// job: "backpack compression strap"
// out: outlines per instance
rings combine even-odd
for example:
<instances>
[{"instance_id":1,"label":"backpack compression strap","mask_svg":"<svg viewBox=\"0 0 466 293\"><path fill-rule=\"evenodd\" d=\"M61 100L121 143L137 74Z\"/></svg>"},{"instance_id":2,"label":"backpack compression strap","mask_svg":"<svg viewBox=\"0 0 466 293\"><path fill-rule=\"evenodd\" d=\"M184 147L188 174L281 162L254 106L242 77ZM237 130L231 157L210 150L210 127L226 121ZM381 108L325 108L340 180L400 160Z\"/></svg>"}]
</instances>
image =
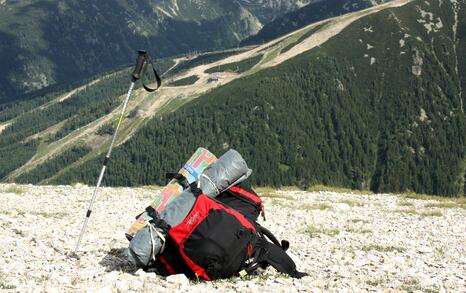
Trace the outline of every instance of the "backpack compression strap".
<instances>
[{"instance_id":1,"label":"backpack compression strap","mask_svg":"<svg viewBox=\"0 0 466 293\"><path fill-rule=\"evenodd\" d=\"M186 189L190 187L189 183L186 177L181 174L177 173L166 173L166 179L169 180L175 179L177 180L179 184L183 186L183 189Z\"/></svg>"}]
</instances>

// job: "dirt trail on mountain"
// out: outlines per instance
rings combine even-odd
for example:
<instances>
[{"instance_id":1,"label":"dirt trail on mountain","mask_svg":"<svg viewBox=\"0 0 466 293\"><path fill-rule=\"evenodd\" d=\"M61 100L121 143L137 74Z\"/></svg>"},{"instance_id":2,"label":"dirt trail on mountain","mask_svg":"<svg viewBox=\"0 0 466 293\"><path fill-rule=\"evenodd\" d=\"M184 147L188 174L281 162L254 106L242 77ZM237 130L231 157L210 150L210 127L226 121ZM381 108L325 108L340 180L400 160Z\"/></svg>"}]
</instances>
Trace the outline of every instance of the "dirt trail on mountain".
<instances>
[{"instance_id":1,"label":"dirt trail on mountain","mask_svg":"<svg viewBox=\"0 0 466 293\"><path fill-rule=\"evenodd\" d=\"M263 66L268 67L275 66L298 55L315 47L319 46L338 34L349 25L355 21L363 17L380 11L389 8L402 6L412 1L413 0L396 0L379 5L363 11L349 14L336 18L318 32L311 35L311 36L288 51L281 54Z\"/></svg>"},{"instance_id":2,"label":"dirt trail on mountain","mask_svg":"<svg viewBox=\"0 0 466 293\"><path fill-rule=\"evenodd\" d=\"M99 78L97 79L92 81L86 84L75 89L64 95L54 99L39 107L40 110L43 110L53 105L64 101L70 98L81 91L86 89L86 88L95 84L101 81L102 79L103 78ZM105 76L105 78L108 78L115 74L114 73L109 75ZM34 111L35 109L31 110Z\"/></svg>"},{"instance_id":3,"label":"dirt trail on mountain","mask_svg":"<svg viewBox=\"0 0 466 293\"><path fill-rule=\"evenodd\" d=\"M72 132L63 138L48 145L46 152L41 153L37 153L26 163L8 175L8 178L14 178L32 169L36 166L61 153L69 147L81 141L86 141L87 136L93 135L99 128L107 123L109 123L118 116L121 110L121 106L113 110L112 112L89 124ZM126 113L128 113L135 109L140 103L143 98L140 91L136 91L133 95L133 99L128 104ZM105 141L110 140L110 137Z\"/></svg>"},{"instance_id":4,"label":"dirt trail on mountain","mask_svg":"<svg viewBox=\"0 0 466 293\"><path fill-rule=\"evenodd\" d=\"M168 69L163 73L161 75L162 77L167 74L176 67L178 66L181 61L185 59L184 57L180 57L172 60L176 63Z\"/></svg>"},{"instance_id":5,"label":"dirt trail on mountain","mask_svg":"<svg viewBox=\"0 0 466 293\"><path fill-rule=\"evenodd\" d=\"M324 20L310 25L252 49L236 55L208 64L198 66L188 70L183 74L178 76L176 80L195 75L200 78L193 85L177 87L164 87L169 90L165 94L173 94L180 96L200 95L208 90L217 86L226 84L242 76L241 74L223 72L216 74L219 79L218 83L213 82L209 83L209 78L211 74L205 73L206 70L221 65L238 62L248 59L255 56L260 52L273 47L293 35L297 34L314 26L314 27L328 21L330 23L311 36L288 51L278 55L267 62L260 65L260 67L265 68L275 66L300 54L324 43L332 37L335 36L353 22L367 15L378 12L384 9L403 6L413 0L396 0L373 7L366 10L356 12L333 18ZM156 107L151 109L156 110Z\"/></svg>"},{"instance_id":6,"label":"dirt trail on mountain","mask_svg":"<svg viewBox=\"0 0 466 293\"><path fill-rule=\"evenodd\" d=\"M4 130L12 123L8 123L0 125L0 135L3 131Z\"/></svg>"},{"instance_id":7,"label":"dirt trail on mountain","mask_svg":"<svg viewBox=\"0 0 466 293\"><path fill-rule=\"evenodd\" d=\"M91 86L101 81L102 78L99 78L83 86L76 89L64 96L59 99L58 98L58 102L62 102L67 99L69 98L78 92L79 92L85 89L89 86ZM107 78L111 76L111 75L107 76L105 77Z\"/></svg>"}]
</instances>

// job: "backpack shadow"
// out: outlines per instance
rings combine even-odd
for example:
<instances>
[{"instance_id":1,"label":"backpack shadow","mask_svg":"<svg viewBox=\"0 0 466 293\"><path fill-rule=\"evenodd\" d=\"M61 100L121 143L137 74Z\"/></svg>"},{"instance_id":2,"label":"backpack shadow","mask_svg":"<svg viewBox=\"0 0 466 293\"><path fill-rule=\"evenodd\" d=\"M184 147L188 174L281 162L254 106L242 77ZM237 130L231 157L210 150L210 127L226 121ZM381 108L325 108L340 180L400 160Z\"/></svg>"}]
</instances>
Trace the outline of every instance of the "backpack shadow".
<instances>
[{"instance_id":1,"label":"backpack shadow","mask_svg":"<svg viewBox=\"0 0 466 293\"><path fill-rule=\"evenodd\" d=\"M99 265L100 265L106 268L105 271L107 272L116 271L130 273L134 273L136 270L128 261L125 255L125 248L113 248L99 261Z\"/></svg>"}]
</instances>

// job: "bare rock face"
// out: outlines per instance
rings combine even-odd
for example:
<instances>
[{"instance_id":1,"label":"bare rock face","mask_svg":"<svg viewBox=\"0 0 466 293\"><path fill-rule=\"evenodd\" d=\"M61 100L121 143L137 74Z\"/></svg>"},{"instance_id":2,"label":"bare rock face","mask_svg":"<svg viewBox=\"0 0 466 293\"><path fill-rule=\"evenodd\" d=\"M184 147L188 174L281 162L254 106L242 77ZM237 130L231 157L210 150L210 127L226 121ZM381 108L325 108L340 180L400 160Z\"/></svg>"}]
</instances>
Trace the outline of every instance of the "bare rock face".
<instances>
[{"instance_id":1,"label":"bare rock face","mask_svg":"<svg viewBox=\"0 0 466 293\"><path fill-rule=\"evenodd\" d=\"M220 291L255 292L349 292L376 291L380 292L415 291L466 292L466 210L464 204L445 201L408 199L396 195L292 191L279 191L263 193L267 214L267 222L260 222L267 227L280 239L288 239L291 244L290 253L300 269L310 275L299 280L283 276L270 267L245 278L238 277L212 282L192 282L182 275L164 277L131 268L125 259L124 250L128 244L124 234L136 215L149 203L157 191L140 188L105 188L101 189L77 259L68 256L75 246L93 188L84 185L74 186L21 186L0 184L0 289L15 291L73 292L78 291L117 292L147 291L162 292L216 292Z\"/></svg>"},{"instance_id":2,"label":"bare rock face","mask_svg":"<svg viewBox=\"0 0 466 293\"><path fill-rule=\"evenodd\" d=\"M260 19L262 23L270 22L271 21L278 16L292 10L298 9L310 3L320 1L318 0L239 0L238 2L249 10L253 13Z\"/></svg>"},{"instance_id":3,"label":"bare rock face","mask_svg":"<svg viewBox=\"0 0 466 293\"><path fill-rule=\"evenodd\" d=\"M421 76L422 72L423 59L418 50L415 50L415 55L413 55L413 59L412 72L415 76Z\"/></svg>"}]
</instances>

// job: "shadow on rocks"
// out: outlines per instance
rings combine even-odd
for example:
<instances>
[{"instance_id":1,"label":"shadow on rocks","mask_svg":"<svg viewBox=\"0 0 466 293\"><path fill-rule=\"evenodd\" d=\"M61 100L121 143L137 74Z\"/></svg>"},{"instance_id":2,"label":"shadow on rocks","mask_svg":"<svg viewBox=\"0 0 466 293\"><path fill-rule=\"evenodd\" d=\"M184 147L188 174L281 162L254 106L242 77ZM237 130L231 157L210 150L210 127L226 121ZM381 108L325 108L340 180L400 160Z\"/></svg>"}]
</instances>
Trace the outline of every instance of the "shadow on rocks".
<instances>
[{"instance_id":1,"label":"shadow on rocks","mask_svg":"<svg viewBox=\"0 0 466 293\"><path fill-rule=\"evenodd\" d=\"M132 273L136 271L134 267L129 263L125 254L125 248L112 248L102 259L99 264L107 269L105 269L106 272L117 271L129 273Z\"/></svg>"}]
</instances>

